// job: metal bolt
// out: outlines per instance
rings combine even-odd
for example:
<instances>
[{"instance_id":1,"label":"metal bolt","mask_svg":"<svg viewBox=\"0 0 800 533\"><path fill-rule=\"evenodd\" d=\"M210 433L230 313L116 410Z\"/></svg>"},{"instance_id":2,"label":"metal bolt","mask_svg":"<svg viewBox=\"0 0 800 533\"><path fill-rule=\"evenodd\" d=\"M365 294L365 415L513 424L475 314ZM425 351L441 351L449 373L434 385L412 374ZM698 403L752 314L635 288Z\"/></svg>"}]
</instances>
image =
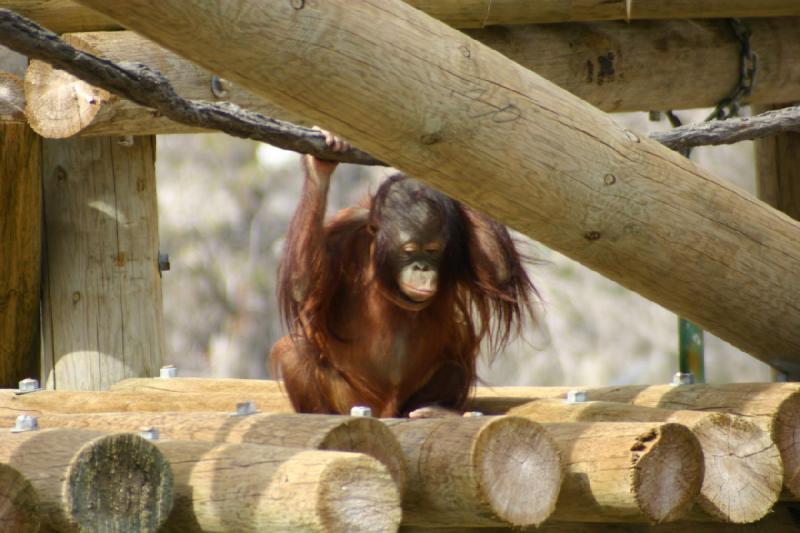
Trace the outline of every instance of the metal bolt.
<instances>
[{"instance_id":1,"label":"metal bolt","mask_svg":"<svg viewBox=\"0 0 800 533\"><path fill-rule=\"evenodd\" d=\"M139 431L139 436L145 439L153 441L154 440L159 440L160 436L159 428L146 426L147 427L141 427Z\"/></svg>"},{"instance_id":2,"label":"metal bolt","mask_svg":"<svg viewBox=\"0 0 800 533\"><path fill-rule=\"evenodd\" d=\"M350 415L358 417L371 417L372 413L371 408L367 406L353 406L351 408Z\"/></svg>"},{"instance_id":3,"label":"metal bolt","mask_svg":"<svg viewBox=\"0 0 800 533\"><path fill-rule=\"evenodd\" d=\"M582 390L571 390L567 392L566 399L567 403L579 403L586 402L588 397L587 392Z\"/></svg>"},{"instance_id":4,"label":"metal bolt","mask_svg":"<svg viewBox=\"0 0 800 533\"><path fill-rule=\"evenodd\" d=\"M257 412L255 401L249 400L248 401L240 402L236 404L236 410L233 416L246 416L258 413Z\"/></svg>"},{"instance_id":5,"label":"metal bolt","mask_svg":"<svg viewBox=\"0 0 800 533\"><path fill-rule=\"evenodd\" d=\"M31 415L19 415L16 419L14 428L10 429L12 433L16 433L29 431L33 431L38 429L38 417Z\"/></svg>"},{"instance_id":6,"label":"metal bolt","mask_svg":"<svg viewBox=\"0 0 800 533\"><path fill-rule=\"evenodd\" d=\"M689 385L695 383L694 375L690 372L684 373L678 372L673 375L672 385Z\"/></svg>"},{"instance_id":7,"label":"metal bolt","mask_svg":"<svg viewBox=\"0 0 800 533\"><path fill-rule=\"evenodd\" d=\"M33 378L25 378L19 382L19 392L32 392L40 389L40 384L38 380Z\"/></svg>"},{"instance_id":8,"label":"metal bolt","mask_svg":"<svg viewBox=\"0 0 800 533\"><path fill-rule=\"evenodd\" d=\"M463 417L477 417L484 416L483 412L477 411L468 411L463 413Z\"/></svg>"},{"instance_id":9,"label":"metal bolt","mask_svg":"<svg viewBox=\"0 0 800 533\"><path fill-rule=\"evenodd\" d=\"M171 267L169 256L167 253L163 253L159 252L158 257L158 268L160 272L169 271Z\"/></svg>"},{"instance_id":10,"label":"metal bolt","mask_svg":"<svg viewBox=\"0 0 800 533\"><path fill-rule=\"evenodd\" d=\"M231 84L229 81L219 77L220 76L212 75L210 84L212 93L214 97L222 99L223 98L227 98L229 95L229 91Z\"/></svg>"},{"instance_id":11,"label":"metal bolt","mask_svg":"<svg viewBox=\"0 0 800 533\"><path fill-rule=\"evenodd\" d=\"M607 185L611 185L615 183L616 181L616 177L612 174L608 174L604 175L603 180L604 184Z\"/></svg>"},{"instance_id":12,"label":"metal bolt","mask_svg":"<svg viewBox=\"0 0 800 533\"><path fill-rule=\"evenodd\" d=\"M165 365L160 368L160 373L159 378L177 378L177 369L175 365Z\"/></svg>"},{"instance_id":13,"label":"metal bolt","mask_svg":"<svg viewBox=\"0 0 800 533\"><path fill-rule=\"evenodd\" d=\"M134 140L133 136L129 135L125 136L122 136L118 138L117 142L120 146L129 147L130 147L134 145Z\"/></svg>"}]
</instances>

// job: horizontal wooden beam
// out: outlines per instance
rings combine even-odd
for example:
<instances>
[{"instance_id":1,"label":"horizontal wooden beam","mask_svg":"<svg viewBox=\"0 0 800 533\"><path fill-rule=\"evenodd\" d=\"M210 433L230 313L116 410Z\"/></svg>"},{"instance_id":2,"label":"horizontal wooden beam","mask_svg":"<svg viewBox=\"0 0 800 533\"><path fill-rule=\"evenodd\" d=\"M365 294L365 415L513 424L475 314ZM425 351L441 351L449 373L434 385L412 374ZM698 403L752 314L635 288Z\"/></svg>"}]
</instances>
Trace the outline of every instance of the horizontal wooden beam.
<instances>
[{"instance_id":1,"label":"horizontal wooden beam","mask_svg":"<svg viewBox=\"0 0 800 533\"><path fill-rule=\"evenodd\" d=\"M113 16L139 32L285 108L343 136L367 152L469 204L671 310L772 365L789 370L800 367L800 276L800 224L725 181L715 177L677 154L616 123L611 117L530 71L442 23L396 0L381 3L332 1L295 8L290 4L237 0L223 10L214 2L166 0L81 0L85 4Z\"/></svg>"},{"instance_id":2,"label":"horizontal wooden beam","mask_svg":"<svg viewBox=\"0 0 800 533\"><path fill-rule=\"evenodd\" d=\"M618 20L727 18L800 16L800 4L794 0L684 0L666 2L662 0L637 0L633 2L626 0L550 0L546 2L526 0L406 0L407 3L454 27L461 28L480 28L492 25ZM110 18L70 0L0 0L0 6L11 9L58 33L120 29L121 25Z\"/></svg>"}]
</instances>

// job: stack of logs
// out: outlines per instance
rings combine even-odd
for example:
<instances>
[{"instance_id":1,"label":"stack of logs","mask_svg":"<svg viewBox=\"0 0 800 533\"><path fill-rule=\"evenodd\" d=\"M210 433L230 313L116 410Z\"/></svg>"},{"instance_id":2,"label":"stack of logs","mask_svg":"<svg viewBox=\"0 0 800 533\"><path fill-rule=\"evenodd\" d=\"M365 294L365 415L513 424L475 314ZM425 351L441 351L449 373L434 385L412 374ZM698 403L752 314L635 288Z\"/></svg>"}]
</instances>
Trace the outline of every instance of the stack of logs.
<instances>
[{"instance_id":1,"label":"stack of logs","mask_svg":"<svg viewBox=\"0 0 800 533\"><path fill-rule=\"evenodd\" d=\"M470 408L485 415L418 420L294 414L279 383L271 381L163 378L124 380L107 392L0 391L0 422L11 428L20 414L37 416L38 430L0 433L0 531L46 531L395 531L402 525L404 531L524 528L538 527L545 531L671 531L687 527L703 531L781 531L799 527L791 500L800 494L800 384L778 384L621 387L587 390L587 401L566 401L566 388L479 388Z\"/></svg>"}]
</instances>

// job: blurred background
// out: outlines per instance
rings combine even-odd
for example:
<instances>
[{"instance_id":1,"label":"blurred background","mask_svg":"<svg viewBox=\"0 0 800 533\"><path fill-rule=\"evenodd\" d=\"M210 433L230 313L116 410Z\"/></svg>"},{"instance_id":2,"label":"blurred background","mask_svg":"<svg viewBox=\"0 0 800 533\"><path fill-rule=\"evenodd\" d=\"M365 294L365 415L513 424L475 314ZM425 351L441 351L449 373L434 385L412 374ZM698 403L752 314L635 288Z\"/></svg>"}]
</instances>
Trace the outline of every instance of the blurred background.
<instances>
[{"instance_id":1,"label":"blurred background","mask_svg":"<svg viewBox=\"0 0 800 533\"><path fill-rule=\"evenodd\" d=\"M170 254L171 270L162 276L167 352L165 363L178 364L181 376L202 376L259 378L268 376L267 355L273 343L283 334L275 296L275 280L286 228L298 201L302 180L298 155L261 144L236 139L220 134L159 136L157 166L161 250ZM480 375L486 385L595 385L669 382L678 365L677 316L540 244L518 235L523 250L537 261L528 270L543 297L536 322L526 326L524 335L491 362L482 357ZM706 333L706 377L708 382L770 381L769 367ZM755 178L752 142L694 150L692 160L754 194ZM340 165L332 181L328 212L353 204L389 174L392 169ZM618 120L639 133L670 128L666 119L652 123L645 113L616 114ZM710 110L678 112L684 123L704 121Z\"/></svg>"}]
</instances>

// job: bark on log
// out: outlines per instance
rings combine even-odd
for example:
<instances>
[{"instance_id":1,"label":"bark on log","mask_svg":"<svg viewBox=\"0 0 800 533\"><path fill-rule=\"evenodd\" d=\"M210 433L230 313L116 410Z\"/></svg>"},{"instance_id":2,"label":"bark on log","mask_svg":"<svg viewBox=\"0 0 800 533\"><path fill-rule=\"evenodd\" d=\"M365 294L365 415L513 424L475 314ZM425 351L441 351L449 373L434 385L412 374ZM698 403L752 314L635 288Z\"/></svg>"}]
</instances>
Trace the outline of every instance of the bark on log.
<instances>
[{"instance_id":1,"label":"bark on log","mask_svg":"<svg viewBox=\"0 0 800 533\"><path fill-rule=\"evenodd\" d=\"M767 433L745 418L717 412L659 409L619 403L595 401L576 403L545 399L532 401L506 410L509 415L525 416L541 423L579 422L671 422L687 426L698 440L703 454L704 474L698 502L701 508L713 518L734 523L750 523L761 519L770 511L779 498L783 483L783 470L779 451Z\"/></svg>"},{"instance_id":2,"label":"bark on log","mask_svg":"<svg viewBox=\"0 0 800 533\"><path fill-rule=\"evenodd\" d=\"M134 0L80 0L285 108L349 139L365 151L467 203L694 322L758 358L787 371L800 366L800 277L789 275L800 270L800 224L760 202L733 185L708 174L683 157L616 124L610 117L497 53L399 1L389 0L381 3L332 1L295 9L289 4L235 0L235 8L220 10L215 2Z\"/></svg>"},{"instance_id":3,"label":"bark on log","mask_svg":"<svg viewBox=\"0 0 800 533\"><path fill-rule=\"evenodd\" d=\"M40 329L41 227L42 204L41 181L42 164L41 139L25 124L0 124L0 342L0 387L16 387L21 379L40 376Z\"/></svg>"},{"instance_id":4,"label":"bark on log","mask_svg":"<svg viewBox=\"0 0 800 533\"><path fill-rule=\"evenodd\" d=\"M547 518L554 509L564 473L557 446L538 423L519 417L486 417L450 418L413 420L407 419L384 419L399 440L405 452L409 475L403 502L404 510L403 523L409 525L436 526L484 527L502 524L516 526L537 525Z\"/></svg>"},{"instance_id":5,"label":"bark on log","mask_svg":"<svg viewBox=\"0 0 800 533\"><path fill-rule=\"evenodd\" d=\"M736 383L720 385L708 385L702 384L678 386L665 385L609 387L582 389L587 391L589 400L607 401L670 409L685 409L705 411L718 411L745 417L769 433L780 452L784 470L784 484L795 497L800 497L800 383ZM521 404L524 399L549 398L564 398L568 390L576 387L498 387L494 388L478 388L471 408L480 410L485 402L498 407L497 398L516 397Z\"/></svg>"},{"instance_id":6,"label":"bark on log","mask_svg":"<svg viewBox=\"0 0 800 533\"><path fill-rule=\"evenodd\" d=\"M84 82L61 70L57 70L42 61L32 61L26 74L26 109L32 128L45 138L63 138L77 134L88 135L150 135L209 131L171 121L155 110L141 106ZM212 89L212 74L192 63L131 32L120 31L70 34L61 37L66 43L78 49L117 63L138 62L156 70L168 79L178 94L187 99L210 101L226 101L273 118L302 123L299 118L288 113L232 83L222 80L216 93Z\"/></svg>"},{"instance_id":7,"label":"bark on log","mask_svg":"<svg viewBox=\"0 0 800 533\"><path fill-rule=\"evenodd\" d=\"M157 531L171 510L173 502L173 483L171 471L164 457L150 442L134 434L104 434L96 431L61 429L52 429L20 433L0 432L0 462L10 465L28 478L39 496L42 525L47 530L53 529L66 532L89 531Z\"/></svg>"},{"instance_id":8,"label":"bark on log","mask_svg":"<svg viewBox=\"0 0 800 533\"><path fill-rule=\"evenodd\" d=\"M552 0L545 2L533 2L529 0L407 0L407 3L452 26L459 28L480 28L488 25L507 24L548 23L576 21L652 19L675 19L747 17L779 17L800 15L800 8L794 0L763 0L756 2L749 0L685 0L677 2L664 2L660 0L637 0L631 3L621 0L610 1L606 0ZM69 0L3 0L1 5L19 13L58 33L120 29L120 25L109 18Z\"/></svg>"},{"instance_id":9,"label":"bark on log","mask_svg":"<svg viewBox=\"0 0 800 533\"><path fill-rule=\"evenodd\" d=\"M269 413L293 413L294 411L287 397L282 394L265 394L261 395L232 393L228 394L178 393L144 393L99 391L95 392L81 391L58 391L44 390L29 394L17 395L11 390L0 390L0 414L16 414L21 410L32 414L51 413L73 414L88 413L131 412L135 411L152 412L183 412L212 411L230 413L234 412L237 403L253 400L258 411Z\"/></svg>"},{"instance_id":10,"label":"bark on log","mask_svg":"<svg viewBox=\"0 0 800 533\"><path fill-rule=\"evenodd\" d=\"M93 139L46 140L43 145L43 176L46 259L43 286L43 380L48 388L92 390L103 389L123 378L154 374L160 368L164 344L160 274L157 267L159 246L155 174L155 138L135 136L127 146L115 138L102 137Z\"/></svg>"},{"instance_id":11,"label":"bark on log","mask_svg":"<svg viewBox=\"0 0 800 533\"><path fill-rule=\"evenodd\" d=\"M0 531L5 531L19 533L35 533L39 531L41 526L41 515L39 498L29 479L17 470L7 464L0 464Z\"/></svg>"},{"instance_id":12,"label":"bark on log","mask_svg":"<svg viewBox=\"0 0 800 533\"><path fill-rule=\"evenodd\" d=\"M178 533L219 531L224 532L366 532L396 532L401 518L400 495L390 475L383 465L371 457L352 453L295 449L249 444L222 444L182 441L157 441L156 445L170 462L175 478L175 505L162 531Z\"/></svg>"},{"instance_id":13,"label":"bark on log","mask_svg":"<svg viewBox=\"0 0 800 533\"><path fill-rule=\"evenodd\" d=\"M560 446L567 471L552 521L621 522L627 521L655 523L669 522L680 518L688 511L699 493L703 477L703 458L699 442L687 428L679 424L621 423L622 422L544 424L547 430Z\"/></svg>"},{"instance_id":14,"label":"bark on log","mask_svg":"<svg viewBox=\"0 0 800 533\"><path fill-rule=\"evenodd\" d=\"M0 71L0 122L11 123L26 123L27 119L24 113L25 102L23 81L18 77L10 73Z\"/></svg>"},{"instance_id":15,"label":"bark on log","mask_svg":"<svg viewBox=\"0 0 800 533\"><path fill-rule=\"evenodd\" d=\"M362 453L373 457L384 464L401 491L405 485L406 475L406 466L402 450L397 440L385 425L373 418L320 415L270 414L256 414L245 416L232 416L228 414L203 412L165 413L128 412L124 413L89 413L76 415L62 414L39 414L39 425L43 428L88 428L107 431L137 431L142 427L154 427L159 430L161 439L254 444L296 448ZM10 426L14 415L0 415L0 419Z\"/></svg>"}]
</instances>

